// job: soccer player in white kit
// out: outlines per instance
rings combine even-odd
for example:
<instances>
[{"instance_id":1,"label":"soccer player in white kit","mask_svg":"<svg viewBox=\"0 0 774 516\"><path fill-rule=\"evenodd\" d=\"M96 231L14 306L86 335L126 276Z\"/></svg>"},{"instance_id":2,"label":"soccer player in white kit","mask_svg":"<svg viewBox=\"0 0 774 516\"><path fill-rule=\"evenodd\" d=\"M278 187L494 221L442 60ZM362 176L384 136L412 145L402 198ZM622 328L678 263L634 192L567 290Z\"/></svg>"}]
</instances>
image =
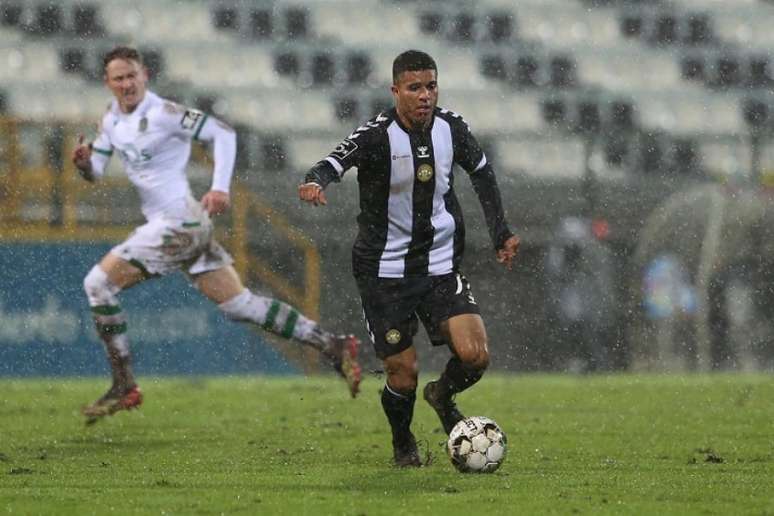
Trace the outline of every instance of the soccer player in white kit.
<instances>
[{"instance_id":1,"label":"soccer player in white kit","mask_svg":"<svg viewBox=\"0 0 774 516\"><path fill-rule=\"evenodd\" d=\"M256 295L244 287L232 265L233 259L214 239L210 216L223 213L230 205L229 187L236 156L236 136L233 129L211 116L164 99L146 89L147 73L139 53L131 47L116 47L104 56L104 79L114 98L103 117L98 137L87 145L81 136L71 158L85 180L94 181L101 176L111 155L118 154L129 178L139 192L142 212L148 222L138 228L123 242L109 251L83 280L98 334L105 345L114 383L103 396L82 410L89 424L115 412L138 407L142 402L142 394L132 374L126 321L117 298L119 292L147 279L182 270L200 291L233 320L253 323L286 338L293 338L320 351L344 378L353 397L357 394L362 371L357 361L359 342L353 335L334 336L287 304L275 299ZM186 173L193 139L213 142L214 174L211 189L198 201L193 199Z\"/></svg>"}]
</instances>

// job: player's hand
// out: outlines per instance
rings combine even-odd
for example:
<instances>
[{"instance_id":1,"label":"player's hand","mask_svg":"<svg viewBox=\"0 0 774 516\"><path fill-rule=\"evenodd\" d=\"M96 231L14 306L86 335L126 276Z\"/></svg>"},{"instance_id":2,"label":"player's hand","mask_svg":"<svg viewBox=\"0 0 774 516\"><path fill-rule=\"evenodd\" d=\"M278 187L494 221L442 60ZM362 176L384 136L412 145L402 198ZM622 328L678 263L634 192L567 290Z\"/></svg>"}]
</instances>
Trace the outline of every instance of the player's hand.
<instances>
[{"instance_id":1,"label":"player's hand","mask_svg":"<svg viewBox=\"0 0 774 516\"><path fill-rule=\"evenodd\" d=\"M508 270L512 270L512 261L517 254L520 243L520 238L515 235L506 240L502 248L497 251L497 261L504 264Z\"/></svg>"},{"instance_id":2,"label":"player's hand","mask_svg":"<svg viewBox=\"0 0 774 516\"><path fill-rule=\"evenodd\" d=\"M303 184L298 186L299 198L304 201L314 204L315 206L328 204L323 188L319 184L312 182Z\"/></svg>"},{"instance_id":3,"label":"player's hand","mask_svg":"<svg viewBox=\"0 0 774 516\"><path fill-rule=\"evenodd\" d=\"M230 207L230 195L225 192L215 190L211 190L202 197L201 202L203 208L207 211L209 215L219 215L225 212Z\"/></svg>"},{"instance_id":4,"label":"player's hand","mask_svg":"<svg viewBox=\"0 0 774 516\"><path fill-rule=\"evenodd\" d=\"M91 145L84 143L84 137L82 133L78 135L77 145L73 151L72 160L75 166L80 170L87 173L91 172L91 154L92 152Z\"/></svg>"}]
</instances>

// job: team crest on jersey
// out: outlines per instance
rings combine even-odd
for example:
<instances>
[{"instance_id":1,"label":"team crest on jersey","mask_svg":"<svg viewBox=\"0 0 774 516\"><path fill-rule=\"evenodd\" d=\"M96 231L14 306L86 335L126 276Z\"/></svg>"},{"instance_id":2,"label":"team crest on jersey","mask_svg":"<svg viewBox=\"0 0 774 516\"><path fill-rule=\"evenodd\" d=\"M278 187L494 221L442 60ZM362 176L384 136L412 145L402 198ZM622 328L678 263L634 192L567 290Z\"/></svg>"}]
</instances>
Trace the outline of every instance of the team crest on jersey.
<instances>
[{"instance_id":1,"label":"team crest on jersey","mask_svg":"<svg viewBox=\"0 0 774 516\"><path fill-rule=\"evenodd\" d=\"M330 154L330 156L335 158L339 160L339 161L343 160L358 148L358 146L355 142L348 138L340 143Z\"/></svg>"},{"instance_id":2,"label":"team crest on jersey","mask_svg":"<svg viewBox=\"0 0 774 516\"><path fill-rule=\"evenodd\" d=\"M429 152L429 147L427 146L418 146L417 149L417 158L428 158L430 157Z\"/></svg>"},{"instance_id":3,"label":"team crest on jersey","mask_svg":"<svg viewBox=\"0 0 774 516\"><path fill-rule=\"evenodd\" d=\"M427 182L433 177L434 171L432 166L428 164L423 164L418 167L416 175L418 180L422 182Z\"/></svg>"},{"instance_id":4,"label":"team crest on jersey","mask_svg":"<svg viewBox=\"0 0 774 516\"><path fill-rule=\"evenodd\" d=\"M148 121L147 117L143 116L140 120L139 122L139 126L138 128L140 132L145 132L147 129L148 125Z\"/></svg>"},{"instance_id":5,"label":"team crest on jersey","mask_svg":"<svg viewBox=\"0 0 774 516\"><path fill-rule=\"evenodd\" d=\"M202 118L204 115L201 111L190 109L188 109L183 116L180 123L183 129L189 130L193 130Z\"/></svg>"},{"instance_id":6,"label":"team crest on jersey","mask_svg":"<svg viewBox=\"0 0 774 516\"><path fill-rule=\"evenodd\" d=\"M399 343L401 339L401 334L399 330L395 329L391 329L386 333L385 338L386 342L392 345L395 345Z\"/></svg>"}]
</instances>

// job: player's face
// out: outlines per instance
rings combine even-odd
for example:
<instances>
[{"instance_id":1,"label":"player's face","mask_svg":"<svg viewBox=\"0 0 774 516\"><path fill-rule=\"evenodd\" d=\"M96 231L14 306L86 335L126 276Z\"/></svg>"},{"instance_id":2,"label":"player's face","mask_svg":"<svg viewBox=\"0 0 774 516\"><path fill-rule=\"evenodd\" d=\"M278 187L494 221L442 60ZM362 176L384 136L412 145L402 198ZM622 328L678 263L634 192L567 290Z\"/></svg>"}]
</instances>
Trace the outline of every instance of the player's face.
<instances>
[{"instance_id":1,"label":"player's face","mask_svg":"<svg viewBox=\"0 0 774 516\"><path fill-rule=\"evenodd\" d=\"M104 79L107 86L111 91L117 100L120 108L124 113L132 112L143 99L146 91L147 75L143 66L139 63L133 60L127 60L118 58L112 60L106 67Z\"/></svg>"},{"instance_id":2,"label":"player's face","mask_svg":"<svg viewBox=\"0 0 774 516\"><path fill-rule=\"evenodd\" d=\"M405 71L398 76L398 81L391 88L398 114L403 122L415 129L426 127L431 121L438 97L438 84L435 70L421 70L419 71Z\"/></svg>"}]
</instances>

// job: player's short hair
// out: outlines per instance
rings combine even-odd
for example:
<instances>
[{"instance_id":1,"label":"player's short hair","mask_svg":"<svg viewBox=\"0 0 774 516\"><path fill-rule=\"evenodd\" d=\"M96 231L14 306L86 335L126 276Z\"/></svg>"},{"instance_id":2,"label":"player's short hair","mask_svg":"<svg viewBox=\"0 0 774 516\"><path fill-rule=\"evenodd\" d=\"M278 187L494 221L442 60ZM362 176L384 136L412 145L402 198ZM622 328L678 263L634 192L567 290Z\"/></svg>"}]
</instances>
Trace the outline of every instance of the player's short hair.
<instances>
[{"instance_id":1,"label":"player's short hair","mask_svg":"<svg viewBox=\"0 0 774 516\"><path fill-rule=\"evenodd\" d=\"M103 71L106 71L108 64L116 59L120 59L128 61L134 61L142 65L143 61L141 54L137 49L125 46L117 46L105 54L103 58Z\"/></svg>"},{"instance_id":2,"label":"player's short hair","mask_svg":"<svg viewBox=\"0 0 774 516\"><path fill-rule=\"evenodd\" d=\"M393 79L393 83L397 84L399 76L404 72L409 71L434 70L437 75L437 65L433 58L427 53L417 50L407 50L396 57L393 63L392 71Z\"/></svg>"}]
</instances>

